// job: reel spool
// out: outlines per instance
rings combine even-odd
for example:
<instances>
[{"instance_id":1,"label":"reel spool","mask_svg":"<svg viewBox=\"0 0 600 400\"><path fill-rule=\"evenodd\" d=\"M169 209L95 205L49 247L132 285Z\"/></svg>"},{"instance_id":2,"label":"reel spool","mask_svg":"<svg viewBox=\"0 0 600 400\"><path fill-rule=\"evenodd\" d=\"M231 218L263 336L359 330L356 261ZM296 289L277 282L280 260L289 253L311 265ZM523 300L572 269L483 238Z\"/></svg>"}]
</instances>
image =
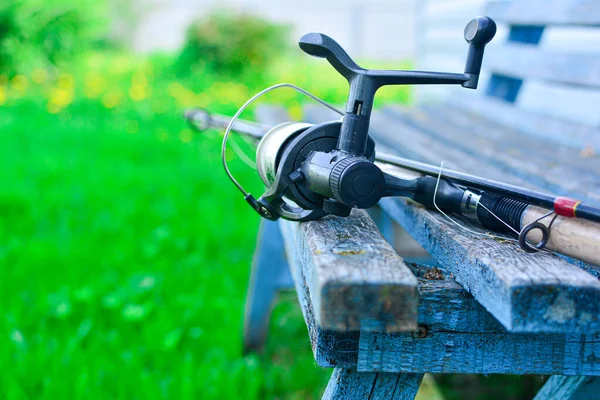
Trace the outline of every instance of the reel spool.
<instances>
[{"instance_id":1,"label":"reel spool","mask_svg":"<svg viewBox=\"0 0 600 400\"><path fill-rule=\"evenodd\" d=\"M257 170L263 182L269 189L261 198L276 199L275 194L284 194L276 202L280 209L274 211L281 214L284 218L303 221L315 219L330 214L345 216L349 215L351 207L335 202L313 190L315 185L321 184L328 179L328 175L321 176L322 179L313 179L302 171L304 164L313 152L330 153L335 150L340 136L341 122L333 121L315 125L306 123L288 122L277 125L267 132L258 144L256 155ZM369 137L365 156L371 164L375 158L375 142ZM334 165L337 160L332 159Z\"/></svg>"}]
</instances>

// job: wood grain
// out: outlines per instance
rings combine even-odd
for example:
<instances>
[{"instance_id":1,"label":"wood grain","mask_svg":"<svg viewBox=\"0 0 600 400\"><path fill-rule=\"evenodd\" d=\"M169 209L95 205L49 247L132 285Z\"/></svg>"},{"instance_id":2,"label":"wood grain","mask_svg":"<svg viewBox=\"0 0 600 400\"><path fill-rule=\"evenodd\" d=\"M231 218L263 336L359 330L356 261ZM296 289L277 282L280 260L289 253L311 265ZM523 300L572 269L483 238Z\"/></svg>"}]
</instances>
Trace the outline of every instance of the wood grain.
<instances>
[{"instance_id":1,"label":"wood grain","mask_svg":"<svg viewBox=\"0 0 600 400\"><path fill-rule=\"evenodd\" d=\"M410 266L413 272L418 278L420 296L418 319L419 327L414 333L340 332L323 330L315 321L311 290L306 282L306 274L310 272L301 265L295 231L291 223L283 223L282 228L299 300L308 326L311 343L317 364L322 367L336 367L369 372L375 371L420 373L424 372L461 373L560 374L571 375L582 374L599 375L600 369L595 354L600 354L600 337L596 335L556 334L516 334L507 332L481 305L454 280L449 272L440 270L432 274L431 268L417 265Z\"/></svg>"},{"instance_id":2,"label":"wood grain","mask_svg":"<svg viewBox=\"0 0 600 400\"><path fill-rule=\"evenodd\" d=\"M593 150L596 154L600 154L600 129L587 125L574 123L550 116L533 113L526 110L520 109L509 103L488 97L469 95L454 96L452 102L447 105L458 110L457 112L468 112L479 115L506 126L517 130L536 138L579 150L587 148Z\"/></svg>"},{"instance_id":3,"label":"wood grain","mask_svg":"<svg viewBox=\"0 0 600 400\"><path fill-rule=\"evenodd\" d=\"M529 183L530 187L541 191L569 195L590 203L600 204L600 176L592 173L589 168L595 163L600 170L600 159L583 159L576 150L568 149L561 158L557 153L556 146L536 140L528 140L521 135L521 144L510 140L510 135L503 131L501 136L490 137L487 126L482 126L467 115L463 124L459 124L442 112L437 112L441 107L426 110L395 107L386 107L382 112L417 129L424 135L454 149L460 149L481 164L475 173L480 176L485 170L485 177L491 178L491 173L500 180L513 181L515 176ZM561 163L566 159L570 159L570 163ZM575 159L581 159L582 163L577 164ZM493 165L492 169L486 166Z\"/></svg>"},{"instance_id":4,"label":"wood grain","mask_svg":"<svg viewBox=\"0 0 600 400\"><path fill-rule=\"evenodd\" d=\"M331 216L315 221L298 224L292 224L300 265L307 270L306 283L312 293L311 302L315 311L315 319L320 327L327 330L373 330L393 332L414 330L416 326L418 296L416 279L387 241L383 237L365 211L354 209L349 217L344 218ZM281 222L285 225L291 223Z\"/></svg>"},{"instance_id":5,"label":"wood grain","mask_svg":"<svg viewBox=\"0 0 600 400\"><path fill-rule=\"evenodd\" d=\"M365 399L374 400L413 400L417 393L424 375L421 374L369 373L370 372L363 373L346 369L336 368L333 373L322 399L327 400L361 400Z\"/></svg>"}]
</instances>

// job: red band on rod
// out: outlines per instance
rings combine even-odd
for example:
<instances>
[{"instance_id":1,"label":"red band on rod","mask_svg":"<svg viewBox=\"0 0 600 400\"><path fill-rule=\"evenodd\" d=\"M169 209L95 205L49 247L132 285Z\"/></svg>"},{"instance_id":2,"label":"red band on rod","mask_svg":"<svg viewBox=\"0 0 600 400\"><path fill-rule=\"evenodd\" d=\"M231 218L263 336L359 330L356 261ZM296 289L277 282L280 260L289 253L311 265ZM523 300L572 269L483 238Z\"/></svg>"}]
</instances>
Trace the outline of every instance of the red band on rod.
<instances>
[{"instance_id":1,"label":"red band on rod","mask_svg":"<svg viewBox=\"0 0 600 400\"><path fill-rule=\"evenodd\" d=\"M564 197L557 197L554 202L554 210L557 215L568 217L576 217L576 210L577 206L582 202L575 199Z\"/></svg>"}]
</instances>

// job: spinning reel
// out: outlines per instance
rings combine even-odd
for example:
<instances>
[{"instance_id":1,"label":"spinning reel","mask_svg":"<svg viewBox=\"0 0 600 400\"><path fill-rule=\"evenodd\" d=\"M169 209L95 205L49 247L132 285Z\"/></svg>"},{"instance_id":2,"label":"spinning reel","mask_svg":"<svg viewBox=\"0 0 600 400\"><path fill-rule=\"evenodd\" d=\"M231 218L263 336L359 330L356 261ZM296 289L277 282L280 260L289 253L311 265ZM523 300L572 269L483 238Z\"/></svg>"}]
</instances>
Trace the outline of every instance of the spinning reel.
<instances>
[{"instance_id":1,"label":"spinning reel","mask_svg":"<svg viewBox=\"0 0 600 400\"><path fill-rule=\"evenodd\" d=\"M464 38L469 44L465 73L455 73L388 70L367 70L357 65L338 43L324 34L310 33L300 38L299 45L302 50L312 56L326 59L351 84L343 121L335 121L314 125L290 122L281 124L271 129L260 141L256 152L258 174L269 189L258 199L247 193L234 181L244 193L247 202L264 218L274 220L281 218L296 221L313 220L327 215L348 216L353 207L366 208L374 206L384 196L403 196L412 198L423 204L431 203L432 179L403 180L386 173L374 164L375 156L375 143L368 133L371 113L376 90L387 85L438 84L458 84L465 88L476 89L481 68L485 45L491 41L496 32L496 25L492 19L480 16L469 22L464 31ZM452 200L451 208L464 206L466 192L458 191L446 197ZM453 189L440 187L440 191Z\"/></svg>"}]
</instances>

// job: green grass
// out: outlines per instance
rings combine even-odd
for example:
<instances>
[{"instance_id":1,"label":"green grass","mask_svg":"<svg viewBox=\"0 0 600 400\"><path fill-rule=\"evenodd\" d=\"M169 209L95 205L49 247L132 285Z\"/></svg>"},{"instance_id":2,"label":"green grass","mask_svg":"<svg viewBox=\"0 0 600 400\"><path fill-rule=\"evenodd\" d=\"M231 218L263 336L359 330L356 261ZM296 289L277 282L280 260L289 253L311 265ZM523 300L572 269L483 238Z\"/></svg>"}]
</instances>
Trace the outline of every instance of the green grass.
<instances>
[{"instance_id":1,"label":"green grass","mask_svg":"<svg viewBox=\"0 0 600 400\"><path fill-rule=\"evenodd\" d=\"M0 108L0 168L2 179L0 190L0 334L3 339L0 348L0 398L250 398L283 397L295 391L300 399L320 392L328 374L314 366L303 323L297 309L284 304L274 318L269 349L264 356L242 356L241 341L243 307L258 220L225 178L218 159L219 137L212 132L185 143L178 137L184 126L175 103L166 112L143 120L136 108L109 111L94 103L76 103L58 115L48 114L41 102L21 100L13 106ZM141 129L133 136L126 131L127 121L137 120ZM246 181L251 180L248 171L234 164L234 172Z\"/></svg>"},{"instance_id":2,"label":"green grass","mask_svg":"<svg viewBox=\"0 0 600 400\"><path fill-rule=\"evenodd\" d=\"M331 372L317 367L311 353L306 329L293 293L286 295L275 309L264 354L243 355L241 346L244 305L259 219L225 177L219 158L221 136L214 131L195 136L180 117L185 107L199 104L229 115L253 93L265 85L287 80L305 87L333 102L342 103L348 86L329 66L321 64L312 75L304 73L318 64L292 63L264 76L241 77L239 82L207 72L180 83L168 70L165 62L95 55L73 67L70 73L47 78L44 71L32 71L29 77L17 77L8 83L0 77L0 324L0 399L110 398L199 398L206 399L319 398ZM262 189L254 172L234 158L231 162L233 173L258 195ZM283 91L269 99L287 104L298 117L302 97ZM382 97L406 100L406 89ZM132 89L140 89L144 96L136 96Z\"/></svg>"}]
</instances>

